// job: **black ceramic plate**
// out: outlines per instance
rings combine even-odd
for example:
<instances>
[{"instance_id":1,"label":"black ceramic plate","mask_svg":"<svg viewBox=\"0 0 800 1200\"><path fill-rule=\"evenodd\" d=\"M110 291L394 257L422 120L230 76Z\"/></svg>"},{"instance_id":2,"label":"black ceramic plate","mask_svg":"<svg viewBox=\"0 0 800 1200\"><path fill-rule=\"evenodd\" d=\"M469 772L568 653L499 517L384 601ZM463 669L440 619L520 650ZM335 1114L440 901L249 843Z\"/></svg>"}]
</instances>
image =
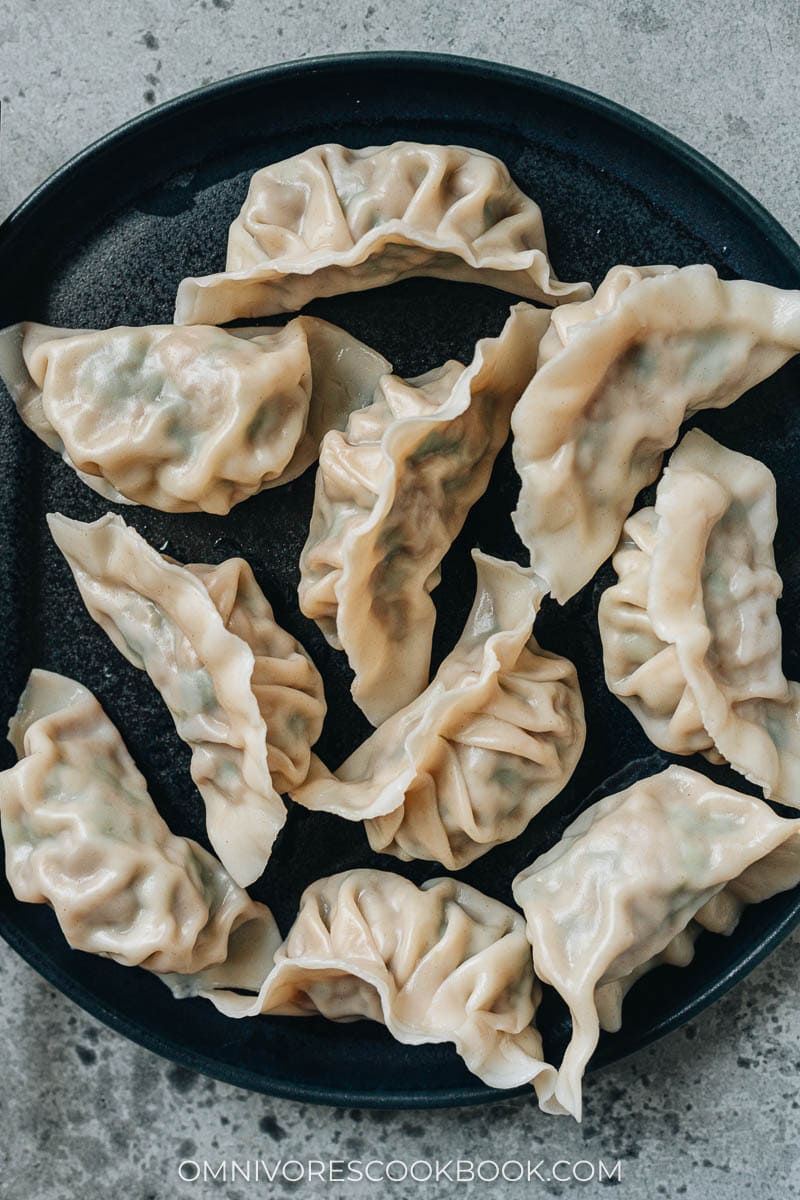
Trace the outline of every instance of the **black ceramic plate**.
<instances>
[{"instance_id":1,"label":"black ceramic plate","mask_svg":"<svg viewBox=\"0 0 800 1200\"><path fill-rule=\"evenodd\" d=\"M543 207L553 261L560 278L599 281L615 263L712 262L720 271L788 287L800 287L800 249L764 210L711 164L641 118L579 89L524 72L452 58L415 55L373 55L305 62L244 75L155 109L97 143L42 186L0 229L0 325L27 318L71 327L170 321L179 279L223 268L227 226L238 211L253 169L327 140L358 146L408 139L474 145L502 157L521 186ZM468 1073L450 1046L411 1048L395 1044L380 1025L266 1018L228 1021L201 1000L177 1003L154 977L67 949L49 909L16 903L3 880L0 892L0 933L43 975L89 1011L129 1037L181 1063L245 1087L311 1101L380 1106L454 1105L498 1098ZM3 396L0 477L0 554L4 564L0 602L0 719L4 724L33 665L65 672L92 688L117 723L173 829L203 839L201 807L188 775L188 755L147 678L124 661L85 613L66 566L48 540L43 517L49 509L92 520L109 507L23 428ZM296 608L297 560L309 520L314 470L294 483L247 501L225 518L126 509L124 514L152 543L185 560L215 562L238 552L248 558L282 622L308 646L325 678L330 713L319 750L335 766L369 731L350 699L347 666ZM664 765L633 718L603 687L595 603L611 577L608 567L563 610L548 602L536 626L540 641L576 661L586 704L589 737L583 760L565 792L512 844L493 850L462 874L472 883L509 903L513 875L551 844L582 805ZM419 280L310 306L382 351L402 374L420 373L449 357L469 358L476 338L499 331L511 298L486 288ZM727 989L785 936L800 916L800 897L788 893L749 911L733 938L704 936L689 969L662 968L637 985L626 1002L623 1032L602 1040L593 1064L609 1062L675 1027ZM786 584L782 603L788 676L800 679L800 556L791 509L798 484L800 370L792 364L726 412L705 415L699 423L726 443L764 459L777 476L783 514L775 552ZM256 896L271 904L285 932L305 885L320 876L366 863L400 871L417 881L443 873L435 864L405 864L371 854L360 826L293 808ZM445 561L437 602L436 663L454 643L469 606L474 580L469 547L523 560L509 517L518 487L506 448L489 487ZM553 996L547 996L539 1018L548 1052L559 1056L569 1032L568 1018ZM14 760L4 744L0 766Z\"/></svg>"}]
</instances>

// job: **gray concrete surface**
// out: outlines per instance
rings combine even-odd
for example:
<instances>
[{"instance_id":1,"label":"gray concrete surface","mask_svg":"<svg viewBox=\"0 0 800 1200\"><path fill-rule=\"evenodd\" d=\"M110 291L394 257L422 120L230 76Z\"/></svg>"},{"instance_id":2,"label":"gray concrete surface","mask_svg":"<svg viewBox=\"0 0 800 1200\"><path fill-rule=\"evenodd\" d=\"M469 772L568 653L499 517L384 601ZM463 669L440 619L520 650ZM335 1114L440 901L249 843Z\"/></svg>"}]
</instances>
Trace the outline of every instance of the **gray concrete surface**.
<instances>
[{"instance_id":1,"label":"gray concrete surface","mask_svg":"<svg viewBox=\"0 0 800 1200\"><path fill-rule=\"evenodd\" d=\"M798 938L794 938L713 1010L657 1045L589 1081L584 1126L544 1119L524 1100L484 1109L392 1114L323 1110L262 1098L185 1072L129 1044L86 1016L42 981L5 947L0 947L0 1193L1 1200L93 1200L119 1194L130 1200L216 1196L239 1200L255 1195L436 1196L598 1195L599 1183L394 1183L180 1182L180 1160L232 1162L381 1157L544 1161L543 1174L555 1160L623 1162L618 1194L633 1200L678 1196L708 1200L780 1200L800 1193L800 1157L797 1150L800 1023L796 1007ZM298 0L82 0L0 0L0 94L3 104L0 150L0 216L73 152L136 112L207 81L267 63L328 52L394 48L431 48L514 63L577 82L643 112L706 152L760 198L796 236L800 231L798 84L800 12L795 0L578 0L460 6L447 0L362 1Z\"/></svg>"}]
</instances>

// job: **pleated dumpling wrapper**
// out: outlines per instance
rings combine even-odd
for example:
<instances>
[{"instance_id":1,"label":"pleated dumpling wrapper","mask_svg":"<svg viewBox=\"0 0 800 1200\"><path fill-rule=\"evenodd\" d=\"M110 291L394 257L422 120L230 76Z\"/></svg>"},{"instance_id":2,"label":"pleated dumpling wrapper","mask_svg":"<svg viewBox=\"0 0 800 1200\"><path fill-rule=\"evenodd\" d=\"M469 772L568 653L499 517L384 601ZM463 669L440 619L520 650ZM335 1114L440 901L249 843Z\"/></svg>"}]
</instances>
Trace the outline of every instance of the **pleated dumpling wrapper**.
<instances>
[{"instance_id":1,"label":"pleated dumpling wrapper","mask_svg":"<svg viewBox=\"0 0 800 1200\"><path fill-rule=\"evenodd\" d=\"M143 504L162 511L204 511L223 515L243 499L296 478L316 459L324 432L344 426L350 411L369 401L379 377L392 368L385 359L337 327L313 318L298 318L283 328L219 329L207 326L190 328L170 326L120 327L99 331L67 330L24 322L0 332L0 373L24 422L93 489L112 502Z\"/></svg>"},{"instance_id":2,"label":"pleated dumpling wrapper","mask_svg":"<svg viewBox=\"0 0 800 1200\"><path fill-rule=\"evenodd\" d=\"M354 150L331 144L318 146L261 170L252 177L244 206L230 228L225 273L182 280L176 297L176 322L221 324L235 318L296 311L315 298L379 287L408 277L423 276L486 284L548 305L591 295L588 283L566 284L557 280L550 265L541 210L513 181L503 162L481 151L461 147L399 142L392 145Z\"/></svg>"},{"instance_id":3,"label":"pleated dumpling wrapper","mask_svg":"<svg viewBox=\"0 0 800 1200\"><path fill-rule=\"evenodd\" d=\"M131 758L117 730L91 692L77 682L47 671L33 670L11 723L9 737L20 761L0 774L0 820L5 848L5 870L14 895L23 902L50 904L71 947L156 972L178 996L204 995L213 1001L228 989L258 989L270 968L281 936L269 910L238 887L218 861L194 841L173 835L151 801L146 783Z\"/></svg>"},{"instance_id":4,"label":"pleated dumpling wrapper","mask_svg":"<svg viewBox=\"0 0 800 1200\"><path fill-rule=\"evenodd\" d=\"M512 415L514 461L522 484L514 521L536 571L544 577L554 598L563 603L587 583L614 549L639 491L658 477L664 451L675 443L683 419L700 410L726 407L800 351L800 291L785 291L752 281L722 281L710 265L683 267L615 267L609 272L593 299L556 310L540 346L537 372Z\"/></svg>"},{"instance_id":5,"label":"pleated dumpling wrapper","mask_svg":"<svg viewBox=\"0 0 800 1200\"><path fill-rule=\"evenodd\" d=\"M479 340L470 366L453 361L408 383L394 375L383 376L370 405L352 413L345 431L326 434L321 450L309 536L300 557L299 605L305 615L315 620L332 646L344 649L354 673L353 699L375 726L416 698L428 684L436 611L430 593L440 582L440 564L474 504L487 488L495 458L508 436L510 412L534 372L538 342L547 326L549 314L526 304L515 305L498 337Z\"/></svg>"},{"instance_id":6,"label":"pleated dumpling wrapper","mask_svg":"<svg viewBox=\"0 0 800 1200\"><path fill-rule=\"evenodd\" d=\"M776 607L783 586L775 564L773 541L777 524L775 480L767 466L748 456L728 449L696 429L687 434L673 453L657 490L655 507L639 510L626 523L613 563L620 579L602 595L598 613L607 685L634 713L652 742L670 753L702 753L713 762L726 761L776 800L800 808L800 685L786 680L782 666L782 634Z\"/></svg>"},{"instance_id":7,"label":"pleated dumpling wrapper","mask_svg":"<svg viewBox=\"0 0 800 1200\"><path fill-rule=\"evenodd\" d=\"M545 1112L563 1112L553 1098L555 1071L544 1061L541 1038L533 1021L542 991L534 975L523 918L511 908L452 878L428 880L420 887L394 873L371 869L356 869L313 882L304 892L297 917L275 957L275 964L255 998L226 996L218 1006L229 1016L244 1017L267 1013L294 1016L322 1015L335 1022L366 1019L382 1022L397 1041L411 1045L452 1042L469 1069L489 1086L506 1089L533 1083Z\"/></svg>"},{"instance_id":8,"label":"pleated dumpling wrapper","mask_svg":"<svg viewBox=\"0 0 800 1200\"><path fill-rule=\"evenodd\" d=\"M191 774L204 800L209 840L225 867L242 887L260 878L287 813L279 794L299 785L307 775L311 745L319 738L326 708L321 677L301 645L276 623L272 609L245 561L236 557L216 566L197 564L184 566L162 556L118 516L109 514L90 525L51 513L47 518L54 541L67 560L87 610L129 662L147 672L171 713L179 735L192 749Z\"/></svg>"},{"instance_id":9,"label":"pleated dumpling wrapper","mask_svg":"<svg viewBox=\"0 0 800 1200\"><path fill-rule=\"evenodd\" d=\"M673 766L591 806L569 826L559 842L515 879L512 894L525 915L537 977L557 990L571 1010L572 1036L559 1071L555 1097L566 1110L581 1119L581 1078L597 1044L600 1028L613 1032L620 1029L623 997L636 980L659 964L686 965L694 956L695 940L702 929L728 934L736 927L744 905L759 902L800 883L800 822L780 818L762 801L721 786L686 768Z\"/></svg>"},{"instance_id":10,"label":"pleated dumpling wrapper","mask_svg":"<svg viewBox=\"0 0 800 1200\"><path fill-rule=\"evenodd\" d=\"M431 859L457 871L490 849L519 835L531 820L568 782L582 753L585 737L583 704L574 666L567 659L540 649L530 632L543 594L541 581L519 566L472 551L478 578L473 608L457 645L442 663L432 683L421 696L382 725L333 774L315 757L307 783L292 792L292 799L309 808L331 812L352 820L363 819L372 849L404 859Z\"/></svg>"}]
</instances>

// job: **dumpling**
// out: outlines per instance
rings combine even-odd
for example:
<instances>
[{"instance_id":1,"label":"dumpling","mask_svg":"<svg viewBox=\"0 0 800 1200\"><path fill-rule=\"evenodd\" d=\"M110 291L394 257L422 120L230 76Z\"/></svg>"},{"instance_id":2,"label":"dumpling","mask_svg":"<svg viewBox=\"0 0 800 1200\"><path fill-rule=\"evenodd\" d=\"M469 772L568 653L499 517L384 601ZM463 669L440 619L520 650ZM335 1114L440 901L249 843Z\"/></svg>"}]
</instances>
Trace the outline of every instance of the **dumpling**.
<instances>
[{"instance_id":1,"label":"dumpling","mask_svg":"<svg viewBox=\"0 0 800 1200\"><path fill-rule=\"evenodd\" d=\"M549 304L591 295L589 284L563 284L556 279L549 262L541 210L513 182L505 165L489 154L461 147L399 142L389 146L352 150L339 145L325 144L260 170L252 177L244 206L230 229L225 273L182 280L176 297L176 322L220 324L235 318L297 311L314 298L374 288L408 277L425 276L481 283Z\"/></svg>"},{"instance_id":2,"label":"dumpling","mask_svg":"<svg viewBox=\"0 0 800 1200\"><path fill-rule=\"evenodd\" d=\"M612 1032L620 1028L622 1000L631 984L661 962L685 965L693 958L695 938L703 927L717 933L731 933L745 904L758 902L800 883L800 823L780 818L762 801L719 786L689 769L673 766L589 807L570 825L559 842L515 879L512 893L525 914L536 976L555 988L570 1008L573 1035L559 1070L555 1099L580 1120L582 1074L597 1044L600 1027Z\"/></svg>"},{"instance_id":3,"label":"dumpling","mask_svg":"<svg viewBox=\"0 0 800 1200\"><path fill-rule=\"evenodd\" d=\"M555 1072L543 1059L541 1038L533 1022L541 991L534 975L522 917L507 906L452 878L428 880L420 888L396 873L359 868L314 882L303 894L299 912L256 998L226 996L218 1005L228 1016L243 1017L267 1013L295 1016L322 1015L333 1021L372 1020L382 1022L399 1042L412 1045L452 1042L469 1069L491 1087L507 1088L533 1083L545 1111L562 1111L551 1101Z\"/></svg>"},{"instance_id":4,"label":"dumpling","mask_svg":"<svg viewBox=\"0 0 800 1200\"><path fill-rule=\"evenodd\" d=\"M697 430L688 433L674 452L658 488L655 507L642 510L628 520L613 563L620 580L603 594L598 610L607 685L634 713L652 742L671 753L690 754L699 751L715 762L727 761L773 798L800 808L800 685L786 681L782 667L782 635L775 605L783 587L775 565L773 542L777 523L775 481L767 467L750 457L731 451Z\"/></svg>"},{"instance_id":5,"label":"dumpling","mask_svg":"<svg viewBox=\"0 0 800 1200\"><path fill-rule=\"evenodd\" d=\"M784 291L751 281L721 281L710 265L683 267L613 267L592 300L556 310L539 349L538 370L512 415L514 461L523 484L513 521L530 554L532 566L546 581L559 603L575 594L613 551L638 492L657 477L664 452L675 442L682 420L701 409L726 407L800 351L800 292Z\"/></svg>"},{"instance_id":6,"label":"dumpling","mask_svg":"<svg viewBox=\"0 0 800 1200\"><path fill-rule=\"evenodd\" d=\"M20 761L0 775L0 821L5 847L5 870L14 895L23 902L50 904L71 947L155 972L179 995L204 994L214 1001L220 989L257 989L271 966L281 937L269 910L236 885L218 861L194 841L173 835L159 814L117 730L92 694L77 682L47 671L33 670L8 733Z\"/></svg>"},{"instance_id":7,"label":"dumpling","mask_svg":"<svg viewBox=\"0 0 800 1200\"><path fill-rule=\"evenodd\" d=\"M302 783L309 768L310 748L321 732L326 707L321 677L299 642L277 625L271 608L246 562L233 558L217 566L179 564L158 554L137 532L111 513L89 525L52 513L47 520L54 540L68 562L88 611L132 664L147 672L173 716L178 733L192 750L191 774L205 802L208 837L227 870L242 887L260 877L287 814L279 794Z\"/></svg>"},{"instance_id":8,"label":"dumpling","mask_svg":"<svg viewBox=\"0 0 800 1200\"><path fill-rule=\"evenodd\" d=\"M89 486L114 503L142 503L163 511L203 511L222 514L253 494L296 478L316 459L323 434L330 428L343 428L350 410L368 401L380 376L392 368L384 358L336 327L312 318L299 318L280 329L261 328L222 330L207 326L186 328L172 326L122 327L100 331L74 331L27 323L0 332L0 373L24 422L69 464Z\"/></svg>"},{"instance_id":9,"label":"dumpling","mask_svg":"<svg viewBox=\"0 0 800 1200\"><path fill-rule=\"evenodd\" d=\"M370 406L351 413L345 432L332 431L323 439L309 536L300 558L299 604L304 614L317 622L331 645L344 649L355 675L352 698L375 726L418 696L428 683L436 610L429 593L440 583L439 564L462 526L472 504L485 492L496 455L507 438L510 411L534 371L536 349L549 315L523 303L514 307L499 337L480 340L470 367L453 361L408 383L396 376L383 376Z\"/></svg>"},{"instance_id":10,"label":"dumpling","mask_svg":"<svg viewBox=\"0 0 800 1200\"><path fill-rule=\"evenodd\" d=\"M306 807L364 821L372 849L404 859L431 859L457 871L495 846L519 836L532 818L566 785L581 755L585 738L583 706L575 669L568 660L540 649L530 632L543 593L540 581L520 567L473 551L478 577L474 606L458 643L444 661L431 684L417 700L388 720L332 774L316 759L306 784L292 791L292 798Z\"/></svg>"}]
</instances>

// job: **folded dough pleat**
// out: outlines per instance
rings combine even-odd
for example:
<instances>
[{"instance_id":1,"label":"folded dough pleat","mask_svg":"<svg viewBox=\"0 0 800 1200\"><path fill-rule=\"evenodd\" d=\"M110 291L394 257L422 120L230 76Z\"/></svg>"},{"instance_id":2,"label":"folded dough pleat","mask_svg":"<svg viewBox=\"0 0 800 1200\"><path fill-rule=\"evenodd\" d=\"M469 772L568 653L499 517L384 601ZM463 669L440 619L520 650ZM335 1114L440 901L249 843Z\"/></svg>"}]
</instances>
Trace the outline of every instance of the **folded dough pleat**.
<instances>
[{"instance_id":1,"label":"folded dough pleat","mask_svg":"<svg viewBox=\"0 0 800 1200\"><path fill-rule=\"evenodd\" d=\"M526 304L515 305L499 337L479 340L469 367L453 361L411 382L389 375L382 377L370 405L352 413L345 429L328 433L322 443L309 536L301 554L300 606L305 615L316 621L331 644L345 650L354 673L353 698L375 726L416 698L428 684L436 610L430 594L440 581L440 563L462 526L471 507L486 489L496 457L508 435L510 412L534 372L537 347L549 315Z\"/></svg>"},{"instance_id":2,"label":"folded dough pleat","mask_svg":"<svg viewBox=\"0 0 800 1200\"><path fill-rule=\"evenodd\" d=\"M580 1120L582 1076L603 1028L614 1031L620 1027L622 998L635 981L659 964L687 965L694 953L694 943L702 928L730 934L745 904L758 902L800 883L800 823L778 817L763 801L720 786L686 768L673 766L591 806L569 826L558 843L515 878L511 889L525 915L536 977L555 988L570 1008L573 1033L558 1073L555 1099Z\"/></svg>"},{"instance_id":3,"label":"folded dough pleat","mask_svg":"<svg viewBox=\"0 0 800 1200\"><path fill-rule=\"evenodd\" d=\"M271 967L281 937L269 910L238 887L218 861L194 841L173 835L152 803L145 780L135 766L117 730L92 694L77 682L47 671L33 670L11 723L9 737L20 761L0 775L0 820L5 848L5 870L14 895L23 902L50 904L71 947L107 957L126 966L141 966L159 975L178 996L203 994L215 1002L223 991L257 988Z\"/></svg>"},{"instance_id":4,"label":"folded dough pleat","mask_svg":"<svg viewBox=\"0 0 800 1200\"><path fill-rule=\"evenodd\" d=\"M542 650L530 634L543 593L541 581L519 566L472 551L477 570L476 599L460 639L422 695L383 724L333 774L314 758L307 782L290 795L305 807L334 813L351 820L364 819L372 849L404 858L432 859L455 871L499 844L518 836L532 818L565 787L582 753L585 737L583 706L575 669L569 660Z\"/></svg>"},{"instance_id":5,"label":"folded dough pleat","mask_svg":"<svg viewBox=\"0 0 800 1200\"><path fill-rule=\"evenodd\" d=\"M420 887L393 873L359 868L315 882L303 894L299 912L256 998L223 996L217 1004L228 1016L243 1017L267 1013L295 1016L322 1015L337 1022L365 1018L382 1022L399 1042L414 1045L452 1041L469 1069L491 1087L507 1088L533 1083L544 1111L563 1112L553 1097L555 1070L544 1060L540 1036L533 1022L541 991L534 975L522 917L503 904L454 879L429 880Z\"/></svg>"},{"instance_id":6,"label":"folded dough pleat","mask_svg":"<svg viewBox=\"0 0 800 1200\"><path fill-rule=\"evenodd\" d=\"M53 539L67 560L88 611L128 661L147 672L173 716L178 733L192 750L191 772L205 803L208 837L229 873L244 887L261 876L286 814L279 792L301 784L308 769L311 745L319 738L326 708L321 677L301 645L279 626L247 563L235 558L215 567L203 564L183 566L160 555L136 532L112 513L89 525L50 513L48 521Z\"/></svg>"},{"instance_id":7,"label":"folded dough pleat","mask_svg":"<svg viewBox=\"0 0 800 1200\"><path fill-rule=\"evenodd\" d=\"M765 465L750 457L728 449L696 429L679 443L658 486L655 506L638 512L626 522L620 546L613 561L620 580L603 594L598 610L607 685L634 713L653 742L669 752L684 754L699 751L714 762L728 762L772 797L792 806L800 807L800 685L785 678L782 665L782 634L776 608L783 584L776 569L773 544L777 523L775 479Z\"/></svg>"},{"instance_id":8,"label":"folded dough pleat","mask_svg":"<svg viewBox=\"0 0 800 1200\"><path fill-rule=\"evenodd\" d=\"M462 147L399 142L389 146L353 150L334 144L321 145L259 171L252 177L242 210L230 228L225 272L181 281L176 299L175 322L221 324L237 318L298 310L314 298L371 289L417 275L485 284L550 305L591 295L588 283L560 283L550 266L541 209L514 184L504 163L487 153Z\"/></svg>"},{"instance_id":9,"label":"folded dough pleat","mask_svg":"<svg viewBox=\"0 0 800 1200\"><path fill-rule=\"evenodd\" d=\"M513 522L530 553L532 566L545 580L554 598L563 603L587 583L614 549L639 491L658 477L664 451L674 444L683 420L699 410L726 407L800 351L800 294L745 280L722 281L710 265L695 265L682 268L616 266L610 271L592 299L556 309L539 349L538 369L512 415L514 461L522 484Z\"/></svg>"},{"instance_id":10,"label":"folded dough pleat","mask_svg":"<svg viewBox=\"0 0 800 1200\"><path fill-rule=\"evenodd\" d=\"M70 465L87 485L114 503L139 503L164 511L204 511L223 515L247 497L297 478L316 458L325 431L343 428L351 410L368 402L381 375L391 370L391 363L340 329L316 318L300 317L281 328L219 329L209 326L189 328L165 325L82 331L25 323L0 331L0 373L25 424Z\"/></svg>"}]
</instances>

